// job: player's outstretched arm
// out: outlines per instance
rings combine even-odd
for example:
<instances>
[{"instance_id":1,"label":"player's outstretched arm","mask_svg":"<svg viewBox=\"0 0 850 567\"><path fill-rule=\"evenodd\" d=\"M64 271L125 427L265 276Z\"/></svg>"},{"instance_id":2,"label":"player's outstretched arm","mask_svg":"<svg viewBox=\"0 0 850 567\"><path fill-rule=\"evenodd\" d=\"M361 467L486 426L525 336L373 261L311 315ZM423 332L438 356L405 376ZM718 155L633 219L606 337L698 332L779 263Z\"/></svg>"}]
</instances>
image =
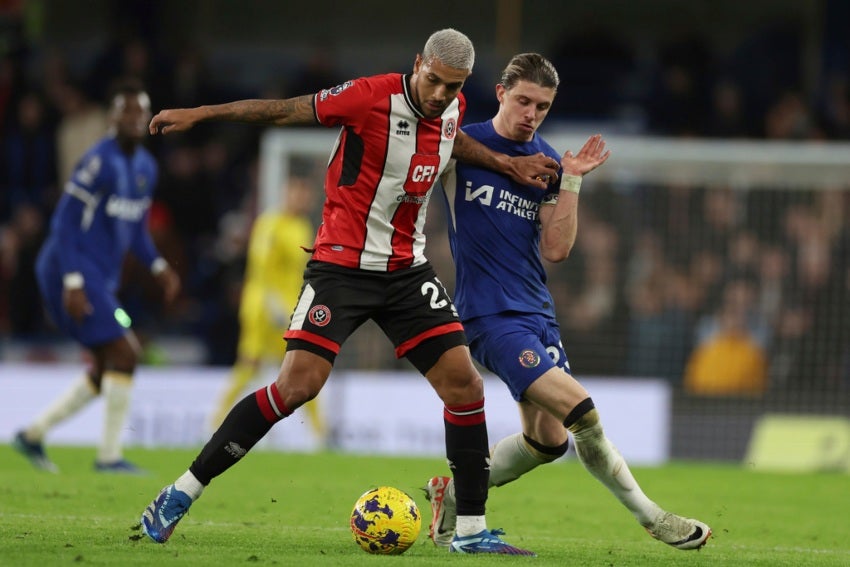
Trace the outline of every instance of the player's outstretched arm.
<instances>
[{"instance_id":1,"label":"player's outstretched arm","mask_svg":"<svg viewBox=\"0 0 850 567\"><path fill-rule=\"evenodd\" d=\"M590 137L576 155L569 150L564 153L561 160L563 174L558 199L552 205L540 206L539 217L541 226L540 241L540 251L543 258L551 262L561 262L568 257L576 240L578 220L578 197L583 176L605 162L610 155L610 151L605 149L605 141L599 133Z\"/></svg>"},{"instance_id":2,"label":"player's outstretched arm","mask_svg":"<svg viewBox=\"0 0 850 567\"><path fill-rule=\"evenodd\" d=\"M316 120L312 104L313 95L305 95L288 99L249 99L217 105L208 105L186 109L168 109L160 111L150 122L149 129L151 134L168 134L190 130L198 122L217 121L238 122L278 126L315 124Z\"/></svg>"},{"instance_id":3,"label":"player's outstretched arm","mask_svg":"<svg viewBox=\"0 0 850 567\"><path fill-rule=\"evenodd\" d=\"M460 131L457 135L453 148L452 156L459 161L493 170L508 176L519 183L542 189L546 189L552 178L556 176L560 166L557 161L541 153L530 156L510 156L496 152Z\"/></svg>"}]
</instances>

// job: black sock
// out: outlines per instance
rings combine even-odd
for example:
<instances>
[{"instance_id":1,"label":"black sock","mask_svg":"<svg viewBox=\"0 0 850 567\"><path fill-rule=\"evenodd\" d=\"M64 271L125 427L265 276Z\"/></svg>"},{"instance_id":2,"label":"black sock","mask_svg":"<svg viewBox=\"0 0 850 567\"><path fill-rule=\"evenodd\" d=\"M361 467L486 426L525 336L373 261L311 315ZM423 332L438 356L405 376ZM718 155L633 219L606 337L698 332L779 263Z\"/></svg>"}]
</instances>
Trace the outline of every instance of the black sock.
<instances>
[{"instance_id":1,"label":"black sock","mask_svg":"<svg viewBox=\"0 0 850 567\"><path fill-rule=\"evenodd\" d=\"M284 405L275 385L271 384L247 396L236 404L188 469L205 487L214 478L221 474L237 462L270 430L273 425L291 413Z\"/></svg>"},{"instance_id":2,"label":"black sock","mask_svg":"<svg viewBox=\"0 0 850 567\"><path fill-rule=\"evenodd\" d=\"M457 510L457 515L470 516L484 515L488 491L489 473L489 453L488 438L484 410L484 399L478 402L464 406L445 407L444 412L444 420L446 436L446 451L449 465L453 472Z\"/></svg>"}]
</instances>

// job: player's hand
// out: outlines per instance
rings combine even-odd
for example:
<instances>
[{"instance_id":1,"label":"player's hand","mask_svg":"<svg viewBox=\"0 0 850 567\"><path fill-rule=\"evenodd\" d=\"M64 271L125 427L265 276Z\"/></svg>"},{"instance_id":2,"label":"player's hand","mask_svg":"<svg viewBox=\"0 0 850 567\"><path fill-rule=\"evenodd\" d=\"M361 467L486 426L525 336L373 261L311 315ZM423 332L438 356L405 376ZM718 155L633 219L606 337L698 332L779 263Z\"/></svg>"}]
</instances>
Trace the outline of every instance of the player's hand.
<instances>
[{"instance_id":1,"label":"player's hand","mask_svg":"<svg viewBox=\"0 0 850 567\"><path fill-rule=\"evenodd\" d=\"M164 302L168 305L172 304L176 300L181 288L180 278L174 269L168 266L166 268L155 276L156 279L163 291Z\"/></svg>"},{"instance_id":2,"label":"player's hand","mask_svg":"<svg viewBox=\"0 0 850 567\"><path fill-rule=\"evenodd\" d=\"M93 308L89 302L86 294L83 288L76 288L72 289L63 289L63 304L66 311L74 321L79 324L89 315L93 313Z\"/></svg>"},{"instance_id":3,"label":"player's hand","mask_svg":"<svg viewBox=\"0 0 850 567\"><path fill-rule=\"evenodd\" d=\"M596 134L591 136L577 154L573 155L569 149L562 157L561 162L561 166L565 175L583 176L596 168L607 160L610 155L610 150L605 151L605 142L601 134Z\"/></svg>"},{"instance_id":4,"label":"player's hand","mask_svg":"<svg viewBox=\"0 0 850 567\"><path fill-rule=\"evenodd\" d=\"M560 165L557 161L541 152L528 156L515 156L511 157L513 169L511 176L516 182L546 190L545 189L557 180Z\"/></svg>"},{"instance_id":5,"label":"player's hand","mask_svg":"<svg viewBox=\"0 0 850 567\"><path fill-rule=\"evenodd\" d=\"M151 135L162 134L166 134L185 131L193 127L195 123L199 120L196 109L167 109L161 111L153 117L149 125L149 131Z\"/></svg>"}]
</instances>

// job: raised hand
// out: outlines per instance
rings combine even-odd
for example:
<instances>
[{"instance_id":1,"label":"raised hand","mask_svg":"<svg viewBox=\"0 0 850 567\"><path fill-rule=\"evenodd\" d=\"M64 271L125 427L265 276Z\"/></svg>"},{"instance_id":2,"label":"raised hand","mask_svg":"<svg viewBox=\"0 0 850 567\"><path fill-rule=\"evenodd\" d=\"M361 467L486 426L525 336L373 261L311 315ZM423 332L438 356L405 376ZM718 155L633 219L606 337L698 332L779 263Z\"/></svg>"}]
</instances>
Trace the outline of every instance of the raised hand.
<instances>
[{"instance_id":1,"label":"raised hand","mask_svg":"<svg viewBox=\"0 0 850 567\"><path fill-rule=\"evenodd\" d=\"M610 155L610 150L605 151L605 142L601 134L596 134L591 136L575 156L570 150L565 152L561 160L561 165L564 175L569 175L582 176L596 168L607 160Z\"/></svg>"}]
</instances>

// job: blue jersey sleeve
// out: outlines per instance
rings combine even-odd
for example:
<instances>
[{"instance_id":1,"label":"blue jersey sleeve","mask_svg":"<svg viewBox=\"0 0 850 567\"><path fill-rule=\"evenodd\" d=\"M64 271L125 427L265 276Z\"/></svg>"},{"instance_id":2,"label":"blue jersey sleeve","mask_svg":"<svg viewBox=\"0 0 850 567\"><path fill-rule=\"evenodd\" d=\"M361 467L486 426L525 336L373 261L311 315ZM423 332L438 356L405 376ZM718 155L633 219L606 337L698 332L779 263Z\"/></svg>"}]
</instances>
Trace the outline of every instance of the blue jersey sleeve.
<instances>
[{"instance_id":1,"label":"blue jersey sleeve","mask_svg":"<svg viewBox=\"0 0 850 567\"><path fill-rule=\"evenodd\" d=\"M138 226L131 244L131 250L135 257L149 269L159 255L148 229L149 213L151 212L147 211Z\"/></svg>"},{"instance_id":2,"label":"blue jersey sleeve","mask_svg":"<svg viewBox=\"0 0 850 567\"><path fill-rule=\"evenodd\" d=\"M100 194L101 188L110 186L107 179L109 169L104 167L102 156L96 153L85 156L78 165L69 181L65 185L63 195L58 204L52 220L52 230L62 244L62 253L57 256L61 271L65 274L80 271L84 252L83 241L92 222L94 214L102 198Z\"/></svg>"},{"instance_id":3,"label":"blue jersey sleeve","mask_svg":"<svg viewBox=\"0 0 850 567\"><path fill-rule=\"evenodd\" d=\"M153 262L159 257L159 253L154 243L151 235L149 231L149 225L150 209L148 208L143 217L136 227L135 233L130 245L130 249L136 258L147 267L150 268ZM149 190L152 195L158 179L158 169L154 160L151 157L146 163L150 181Z\"/></svg>"}]
</instances>

